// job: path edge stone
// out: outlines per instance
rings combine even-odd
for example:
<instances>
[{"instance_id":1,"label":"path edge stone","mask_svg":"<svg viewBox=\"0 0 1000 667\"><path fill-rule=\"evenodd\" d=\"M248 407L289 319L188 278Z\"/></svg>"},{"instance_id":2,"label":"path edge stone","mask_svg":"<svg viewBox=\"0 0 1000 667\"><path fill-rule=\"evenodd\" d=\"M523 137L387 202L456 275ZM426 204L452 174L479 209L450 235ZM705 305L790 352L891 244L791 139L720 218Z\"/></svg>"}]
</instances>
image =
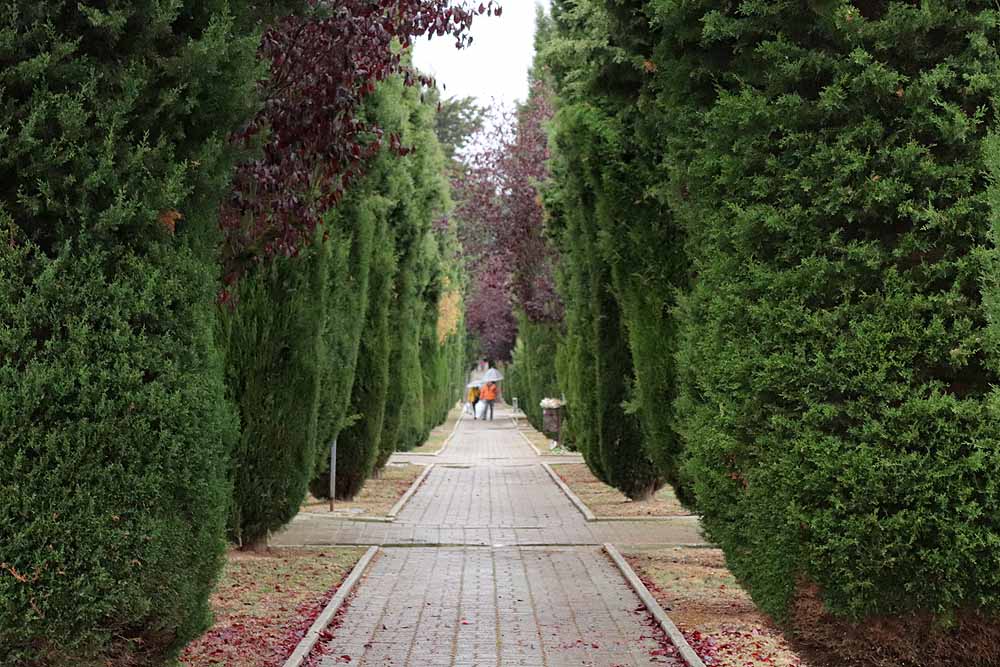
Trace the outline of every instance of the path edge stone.
<instances>
[{"instance_id":1,"label":"path edge stone","mask_svg":"<svg viewBox=\"0 0 1000 667\"><path fill-rule=\"evenodd\" d=\"M336 614L343 605L381 548L377 546L371 546L356 564L344 582L301 640L291 655L284 663L283 667L300 667L318 642L321 634L332 621Z\"/></svg>"},{"instance_id":2,"label":"path edge stone","mask_svg":"<svg viewBox=\"0 0 1000 667\"><path fill-rule=\"evenodd\" d=\"M555 465L566 465L562 463L550 464L546 462L541 463L556 483L584 516L588 522L669 522L677 520L689 520L700 521L700 515L645 516L630 517L626 516L596 516L593 512L569 487L550 466Z\"/></svg>"},{"instance_id":3,"label":"path edge stone","mask_svg":"<svg viewBox=\"0 0 1000 667\"><path fill-rule=\"evenodd\" d=\"M437 457L444 453L453 441L459 426L465 417L464 409L460 414L451 433L438 451L430 453L412 452L400 452L400 454L404 454L410 456L416 456Z\"/></svg>"},{"instance_id":4,"label":"path edge stone","mask_svg":"<svg viewBox=\"0 0 1000 667\"><path fill-rule=\"evenodd\" d=\"M436 465L432 463L426 466L419 476L414 481L404 494L394 505L389 511L386 516L388 521L395 521L398 514L412 497L434 467Z\"/></svg>"},{"instance_id":5,"label":"path edge stone","mask_svg":"<svg viewBox=\"0 0 1000 667\"><path fill-rule=\"evenodd\" d=\"M701 521L701 515L689 514L685 515L644 516L628 517L630 516L606 516L598 517L595 521L602 522L661 522L684 521Z\"/></svg>"},{"instance_id":6,"label":"path edge stone","mask_svg":"<svg viewBox=\"0 0 1000 667\"><path fill-rule=\"evenodd\" d=\"M605 542L603 549L613 561L628 583L632 588L677 649L681 657L689 667L707 667L687 641L681 632L669 617L646 586L614 545Z\"/></svg>"},{"instance_id":7,"label":"path edge stone","mask_svg":"<svg viewBox=\"0 0 1000 667\"><path fill-rule=\"evenodd\" d=\"M590 509L569 487L557 474L548 463L542 462L541 464L552 479L572 503L583 515L587 522L594 522L598 519Z\"/></svg>"}]
</instances>

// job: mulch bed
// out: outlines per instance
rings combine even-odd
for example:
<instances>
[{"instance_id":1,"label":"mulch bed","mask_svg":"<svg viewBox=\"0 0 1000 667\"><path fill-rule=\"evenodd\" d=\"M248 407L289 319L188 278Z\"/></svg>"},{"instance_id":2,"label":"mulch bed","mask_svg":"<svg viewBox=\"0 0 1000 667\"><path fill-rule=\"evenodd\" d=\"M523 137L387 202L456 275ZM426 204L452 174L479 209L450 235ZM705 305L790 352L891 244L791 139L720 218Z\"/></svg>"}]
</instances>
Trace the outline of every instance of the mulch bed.
<instances>
[{"instance_id":1,"label":"mulch bed","mask_svg":"<svg viewBox=\"0 0 1000 667\"><path fill-rule=\"evenodd\" d=\"M779 630L757 609L726 568L722 551L715 549L671 548L625 553L625 557L694 649L709 667L806 667L806 663L790 648Z\"/></svg>"},{"instance_id":2,"label":"mulch bed","mask_svg":"<svg viewBox=\"0 0 1000 667\"><path fill-rule=\"evenodd\" d=\"M352 547L316 551L300 549L273 549L259 553L230 552L223 574L211 599L216 622L204 635L187 646L178 663L185 667L280 667L290 654L365 550Z\"/></svg>"},{"instance_id":3,"label":"mulch bed","mask_svg":"<svg viewBox=\"0 0 1000 667\"><path fill-rule=\"evenodd\" d=\"M671 487L665 486L651 499L639 502L630 500L618 490L603 483L594 476L585 464L580 463L552 464L552 468L597 517L610 518L624 517L628 518L689 516L690 512L681 505Z\"/></svg>"},{"instance_id":4,"label":"mulch bed","mask_svg":"<svg viewBox=\"0 0 1000 667\"><path fill-rule=\"evenodd\" d=\"M384 468L380 477L368 479L361 491L352 501L335 501L333 516L354 517L384 517L407 491L425 468L421 465L390 465ZM301 508L304 512L329 513L329 501L315 498L310 494Z\"/></svg>"}]
</instances>

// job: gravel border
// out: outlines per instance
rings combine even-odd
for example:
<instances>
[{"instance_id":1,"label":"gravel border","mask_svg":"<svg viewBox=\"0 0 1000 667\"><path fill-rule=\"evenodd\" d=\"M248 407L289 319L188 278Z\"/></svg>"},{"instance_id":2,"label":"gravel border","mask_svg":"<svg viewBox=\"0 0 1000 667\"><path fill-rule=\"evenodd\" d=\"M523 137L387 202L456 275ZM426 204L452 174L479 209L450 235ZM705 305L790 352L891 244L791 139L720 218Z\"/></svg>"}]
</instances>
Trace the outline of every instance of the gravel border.
<instances>
[{"instance_id":1,"label":"gravel border","mask_svg":"<svg viewBox=\"0 0 1000 667\"><path fill-rule=\"evenodd\" d=\"M686 521L700 521L700 515L691 514L685 515L657 516L598 516L580 499L551 467L551 465L567 465L575 462L541 463L571 501L584 516L588 522L663 522Z\"/></svg>"},{"instance_id":2,"label":"gravel border","mask_svg":"<svg viewBox=\"0 0 1000 667\"><path fill-rule=\"evenodd\" d=\"M430 453L416 452L399 452L399 454L406 456L417 456L434 457L442 455L453 441L460 424L466 416L464 410L460 414L450 435L446 439L442 446L438 451Z\"/></svg>"}]
</instances>

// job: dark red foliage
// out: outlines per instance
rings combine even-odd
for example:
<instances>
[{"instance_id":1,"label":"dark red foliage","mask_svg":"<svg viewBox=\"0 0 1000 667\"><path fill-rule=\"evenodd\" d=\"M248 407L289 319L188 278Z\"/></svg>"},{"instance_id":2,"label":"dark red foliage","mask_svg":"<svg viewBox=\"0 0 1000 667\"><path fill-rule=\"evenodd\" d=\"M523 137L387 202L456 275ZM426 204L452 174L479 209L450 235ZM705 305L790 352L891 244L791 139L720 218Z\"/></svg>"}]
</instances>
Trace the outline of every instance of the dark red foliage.
<instances>
[{"instance_id":1,"label":"dark red foliage","mask_svg":"<svg viewBox=\"0 0 1000 667\"><path fill-rule=\"evenodd\" d=\"M480 354L491 361L502 361L509 360L517 335L517 325L511 305L507 282L506 270L494 263L496 258L485 258L485 264L476 267L466 299L466 321L467 329L478 343Z\"/></svg>"},{"instance_id":2,"label":"dark red foliage","mask_svg":"<svg viewBox=\"0 0 1000 667\"><path fill-rule=\"evenodd\" d=\"M493 351L492 358L509 358L510 347L502 349L508 340L511 347L516 336L513 309L518 307L534 322L559 322L563 315L563 306L556 291L554 277L555 251L544 235L544 213L539 188L548 177L547 162L549 156L545 124L552 116L550 95L542 82L534 82L528 103L515 113L499 114L499 119L466 158L467 167L452 180L459 203L455 214L461 221L461 238L472 277L473 289L467 304L467 320L470 330L478 335L483 346ZM507 309L503 312L497 302Z\"/></svg>"},{"instance_id":3,"label":"dark red foliage","mask_svg":"<svg viewBox=\"0 0 1000 667\"><path fill-rule=\"evenodd\" d=\"M363 172L367 160L386 144L398 153L406 153L398 136L384 137L381 128L359 115L364 99L374 91L377 83L400 72L408 85L429 85L433 82L409 68L402 55L418 36L452 36L459 49L472 41L469 31L475 15L501 13L495 0L473 6L463 0L309 0L309 15L284 17L264 33L259 55L270 62L270 76L261 84L263 104L256 116L232 138L241 145L264 144L258 158L242 163L236 171L231 198L223 208L220 221L226 237L223 254L227 285L235 280L248 263L277 254L294 255L312 240L322 215L340 201L346 187Z\"/></svg>"}]
</instances>

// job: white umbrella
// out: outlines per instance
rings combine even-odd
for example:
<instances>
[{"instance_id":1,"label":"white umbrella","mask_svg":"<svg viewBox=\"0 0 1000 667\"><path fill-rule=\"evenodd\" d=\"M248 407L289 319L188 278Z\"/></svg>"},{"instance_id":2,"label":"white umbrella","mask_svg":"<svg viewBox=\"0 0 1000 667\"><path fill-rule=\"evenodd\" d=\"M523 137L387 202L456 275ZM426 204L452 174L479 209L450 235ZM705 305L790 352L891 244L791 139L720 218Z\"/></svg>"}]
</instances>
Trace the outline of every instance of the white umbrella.
<instances>
[{"instance_id":1,"label":"white umbrella","mask_svg":"<svg viewBox=\"0 0 1000 667\"><path fill-rule=\"evenodd\" d=\"M490 368L484 375L482 379L483 383L494 382L498 382L503 380L503 375L499 371L494 368Z\"/></svg>"}]
</instances>

